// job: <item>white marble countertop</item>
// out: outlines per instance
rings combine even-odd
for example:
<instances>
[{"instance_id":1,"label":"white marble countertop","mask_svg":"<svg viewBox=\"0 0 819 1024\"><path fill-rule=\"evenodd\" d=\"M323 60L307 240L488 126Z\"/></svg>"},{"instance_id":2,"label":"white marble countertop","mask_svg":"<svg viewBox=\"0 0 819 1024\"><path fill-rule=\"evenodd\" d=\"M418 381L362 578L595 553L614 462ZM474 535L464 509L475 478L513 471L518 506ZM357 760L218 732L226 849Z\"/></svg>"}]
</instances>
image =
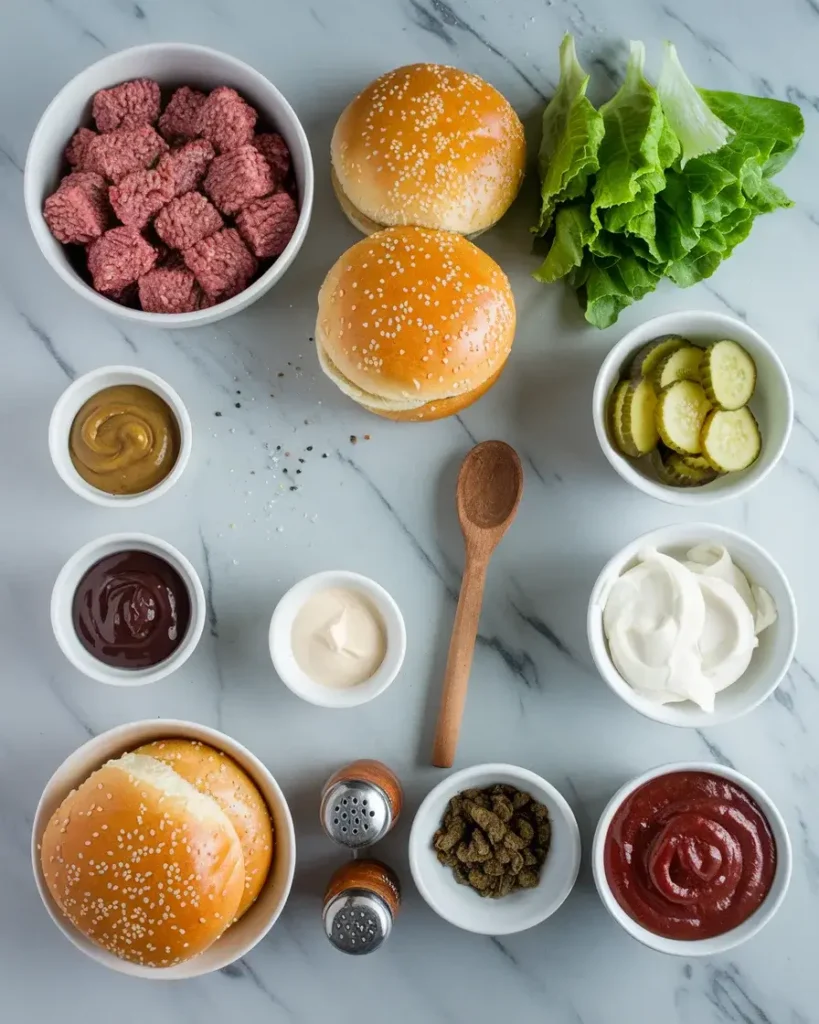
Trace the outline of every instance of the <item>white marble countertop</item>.
<instances>
[{"instance_id":1,"label":"white marble countertop","mask_svg":"<svg viewBox=\"0 0 819 1024\"><path fill-rule=\"evenodd\" d=\"M810 0L727 0L691 0L683 5L637 0L343 0L137 0L26 0L0 12L0 391L0 652L0 892L0 1015L7 1024L42 1024L53 1019L90 1024L183 1024L223 1020L288 1024L391 1019L402 1024L518 1020L595 1024L799 1024L819 1020L815 963L819 932L819 649L814 588L819 570L819 364L816 360L819 120L819 5ZM531 281L532 183L501 226L480 241L511 274L519 309L519 332L508 370L494 391L460 418L425 426L389 424L362 413L321 377L311 343L317 286L336 256L357 238L332 200L326 157L331 129L343 104L363 84L389 67L420 60L454 63L484 75L508 96L533 131L556 76L558 42L566 29L575 32L582 61L594 67L598 94L621 72L628 38L643 38L655 63L662 38L673 38L695 83L771 95L800 102L809 128L800 152L780 178L798 206L759 221L749 240L711 281L687 292L664 287L603 334L585 327L570 296ZM797 593L803 624L797 659L776 697L741 722L701 732L677 730L644 720L617 700L594 673L584 636L589 586L607 557L642 531L696 514L655 503L620 482L597 449L590 417L591 383L605 351L627 328L654 314L694 306L729 311L749 322L777 346L793 378L799 416L784 463L748 500L709 509L712 520L743 529L780 559ZM248 311L212 327L184 333L141 329L96 312L59 282L36 250L23 211L21 170L35 121L55 92L82 67L122 47L169 38L209 44L244 58L274 81L292 102L315 148L317 197L309 239L281 285ZM90 736L124 721L154 716L192 718L230 732L265 760L284 787L298 825L299 859L292 899L272 933L242 962L216 975L185 983L144 983L107 972L73 950L48 920L32 881L28 847L32 815L42 786L61 759ZM406 842L413 810L441 774L428 765L432 726L463 555L452 499L456 467L473 440L493 437L514 443L526 463L526 491L519 516L492 569L457 764L509 759L543 774L562 790L578 814L585 848L579 884L563 908L542 927L501 941L460 933L434 915L415 892L407 869ZM790 898L764 933L733 954L703 961L667 958L639 946L610 919L595 894L587 856L594 824L607 798L627 777L662 761L705 757L736 766L764 786L779 804L793 837L795 864ZM210 601L209 629L185 669L154 687L114 690L84 679L63 659L50 634L48 606L51 584L63 561L83 542L119 528L153 531L183 549L202 573ZM61 484L48 461L45 429L52 404L70 378L99 364L134 362L166 377L188 400L196 431L193 461L181 486L145 509L116 513L85 504ZM267 652L267 622L278 597L298 577L326 567L352 568L380 579L404 608L410 640L405 670L387 695L356 711L338 714L301 703L275 679ZM406 881L406 908L383 952L356 962L335 952L321 934L319 895L342 855L318 833L319 784L344 759L366 755L387 759L407 784L409 813L379 851ZM301 469L298 492L280 489L283 465ZM279 445L292 454L274 466L269 453Z\"/></svg>"}]
</instances>

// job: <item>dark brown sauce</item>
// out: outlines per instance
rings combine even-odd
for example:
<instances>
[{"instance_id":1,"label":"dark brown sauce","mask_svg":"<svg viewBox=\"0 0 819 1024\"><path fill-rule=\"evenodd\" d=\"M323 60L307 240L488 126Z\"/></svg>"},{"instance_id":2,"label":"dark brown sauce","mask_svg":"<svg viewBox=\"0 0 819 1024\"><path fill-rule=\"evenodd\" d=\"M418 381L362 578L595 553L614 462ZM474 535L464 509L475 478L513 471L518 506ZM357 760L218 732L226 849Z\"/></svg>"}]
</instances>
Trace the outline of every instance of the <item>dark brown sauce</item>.
<instances>
[{"instance_id":1,"label":"dark brown sauce","mask_svg":"<svg viewBox=\"0 0 819 1024\"><path fill-rule=\"evenodd\" d=\"M81 579L74 594L72 613L73 624L80 642L96 659L109 666L128 669L142 669L156 666L168 658L179 647L187 632L191 615L190 597L186 585L177 571L165 560L149 552L129 550L104 557L89 569Z\"/></svg>"}]
</instances>

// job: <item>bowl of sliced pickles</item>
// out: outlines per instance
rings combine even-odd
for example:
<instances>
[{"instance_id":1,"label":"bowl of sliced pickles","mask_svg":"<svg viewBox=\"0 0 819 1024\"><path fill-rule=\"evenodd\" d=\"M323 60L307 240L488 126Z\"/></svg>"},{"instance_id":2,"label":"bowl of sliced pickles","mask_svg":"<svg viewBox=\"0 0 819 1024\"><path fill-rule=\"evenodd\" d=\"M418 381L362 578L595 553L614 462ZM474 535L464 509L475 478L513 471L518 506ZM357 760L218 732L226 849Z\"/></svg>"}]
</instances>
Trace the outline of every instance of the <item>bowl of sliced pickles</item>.
<instances>
[{"instance_id":1,"label":"bowl of sliced pickles","mask_svg":"<svg viewBox=\"0 0 819 1024\"><path fill-rule=\"evenodd\" d=\"M785 368L770 344L744 322L715 312L692 311L672 313L654 319L629 332L611 351L600 368L594 390L593 409L596 432L603 451L615 470L627 481L649 495L676 505L710 504L745 494L773 469L785 450L793 422L793 396Z\"/></svg>"}]
</instances>

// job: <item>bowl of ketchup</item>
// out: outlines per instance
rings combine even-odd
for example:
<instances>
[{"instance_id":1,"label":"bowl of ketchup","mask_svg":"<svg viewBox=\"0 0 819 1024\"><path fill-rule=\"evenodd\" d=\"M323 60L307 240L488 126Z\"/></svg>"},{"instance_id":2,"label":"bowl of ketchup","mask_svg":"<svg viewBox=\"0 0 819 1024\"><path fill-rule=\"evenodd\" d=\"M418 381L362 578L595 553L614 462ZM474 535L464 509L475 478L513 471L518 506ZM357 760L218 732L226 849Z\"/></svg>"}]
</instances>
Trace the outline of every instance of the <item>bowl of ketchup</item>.
<instances>
[{"instance_id":1,"label":"bowl of ketchup","mask_svg":"<svg viewBox=\"0 0 819 1024\"><path fill-rule=\"evenodd\" d=\"M603 904L619 924L632 936L657 951L684 956L703 956L724 952L750 939L772 918L785 897L792 871L792 849L785 822L764 790L738 771L706 761L661 765L624 784L613 796L600 817L593 842L592 861L595 883Z\"/></svg>"}]
</instances>

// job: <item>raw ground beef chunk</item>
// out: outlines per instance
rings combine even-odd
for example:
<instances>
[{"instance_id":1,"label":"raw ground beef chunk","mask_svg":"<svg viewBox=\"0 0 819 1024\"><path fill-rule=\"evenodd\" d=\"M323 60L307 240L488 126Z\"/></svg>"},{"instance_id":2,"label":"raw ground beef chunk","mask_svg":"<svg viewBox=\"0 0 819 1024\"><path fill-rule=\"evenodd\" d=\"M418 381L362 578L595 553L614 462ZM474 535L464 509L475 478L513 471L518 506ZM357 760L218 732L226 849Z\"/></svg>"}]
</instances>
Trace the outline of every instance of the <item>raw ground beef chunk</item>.
<instances>
[{"instance_id":1,"label":"raw ground beef chunk","mask_svg":"<svg viewBox=\"0 0 819 1024\"><path fill-rule=\"evenodd\" d=\"M108 231L90 245L88 252L88 269L92 276L94 287L98 291L111 295L115 295L136 281L153 267L157 258L156 250L146 241L136 229L128 227L117 227Z\"/></svg>"},{"instance_id":2,"label":"raw ground beef chunk","mask_svg":"<svg viewBox=\"0 0 819 1024\"><path fill-rule=\"evenodd\" d=\"M214 148L206 139L196 139L160 157L157 169L172 180L173 196L178 196L197 188L215 154Z\"/></svg>"},{"instance_id":3,"label":"raw ground beef chunk","mask_svg":"<svg viewBox=\"0 0 819 1024\"><path fill-rule=\"evenodd\" d=\"M217 157L211 162L202 187L220 211L226 215L231 215L236 213L253 200L264 196L273 191L275 185L270 167L264 158L254 146L247 144L229 153Z\"/></svg>"},{"instance_id":4,"label":"raw ground beef chunk","mask_svg":"<svg viewBox=\"0 0 819 1024\"><path fill-rule=\"evenodd\" d=\"M153 216L163 209L173 196L172 184L170 179L156 170L140 170L128 175L117 185L112 185L109 190L109 196L112 207L117 217L124 225L141 229L145 227Z\"/></svg>"},{"instance_id":5,"label":"raw ground beef chunk","mask_svg":"<svg viewBox=\"0 0 819 1024\"><path fill-rule=\"evenodd\" d=\"M232 297L244 289L257 270L257 261L248 249L235 229L227 228L197 243L183 253L186 265L194 274L205 292L212 298L222 300Z\"/></svg>"},{"instance_id":6,"label":"raw ground beef chunk","mask_svg":"<svg viewBox=\"0 0 819 1024\"><path fill-rule=\"evenodd\" d=\"M95 94L92 104L92 113L99 132L109 132L119 128L132 128L143 124L148 125L154 124L159 116L160 108L160 89L158 83L150 79L142 78L120 84L109 89L101 90Z\"/></svg>"},{"instance_id":7,"label":"raw ground beef chunk","mask_svg":"<svg viewBox=\"0 0 819 1024\"><path fill-rule=\"evenodd\" d=\"M44 218L54 237L63 244L87 244L102 235L110 220L106 183L100 175L87 172L75 172L63 178L57 191L46 199L44 206Z\"/></svg>"},{"instance_id":8,"label":"raw ground beef chunk","mask_svg":"<svg viewBox=\"0 0 819 1024\"><path fill-rule=\"evenodd\" d=\"M287 176L290 169L291 161L290 152L282 136L277 133L262 133L254 136L252 143L257 150L264 156L271 168L277 188L281 187Z\"/></svg>"},{"instance_id":9,"label":"raw ground beef chunk","mask_svg":"<svg viewBox=\"0 0 819 1024\"><path fill-rule=\"evenodd\" d=\"M151 167L160 155L168 150L168 145L150 125L142 125L135 128L125 128L99 135L90 141L86 149L83 170L96 172L115 184L134 171Z\"/></svg>"},{"instance_id":10,"label":"raw ground beef chunk","mask_svg":"<svg viewBox=\"0 0 819 1024\"><path fill-rule=\"evenodd\" d=\"M81 127L74 133L65 150L65 157L70 166L77 170L83 170L86 152L91 141L96 137L96 133L86 127Z\"/></svg>"},{"instance_id":11,"label":"raw ground beef chunk","mask_svg":"<svg viewBox=\"0 0 819 1024\"><path fill-rule=\"evenodd\" d=\"M225 153L235 149L251 141L258 114L234 89L222 86L213 90L199 109L198 134L210 141L219 153Z\"/></svg>"},{"instance_id":12,"label":"raw ground beef chunk","mask_svg":"<svg viewBox=\"0 0 819 1024\"><path fill-rule=\"evenodd\" d=\"M192 139L197 136L199 112L206 98L206 94L187 86L183 86L174 92L159 120L159 132L171 144Z\"/></svg>"},{"instance_id":13,"label":"raw ground beef chunk","mask_svg":"<svg viewBox=\"0 0 819 1024\"><path fill-rule=\"evenodd\" d=\"M206 197L197 192L189 192L182 196L174 199L162 210L155 220L154 227L161 240L172 249L186 249L222 228L225 224L219 213Z\"/></svg>"},{"instance_id":14,"label":"raw ground beef chunk","mask_svg":"<svg viewBox=\"0 0 819 1024\"><path fill-rule=\"evenodd\" d=\"M254 255L259 258L277 257L283 252L294 232L299 218L299 212L293 199L285 192L278 192L273 195L253 202L240 211L236 218L236 225L240 233Z\"/></svg>"},{"instance_id":15,"label":"raw ground beef chunk","mask_svg":"<svg viewBox=\"0 0 819 1024\"><path fill-rule=\"evenodd\" d=\"M202 308L204 297L193 273L183 267L179 268L165 267L151 270L139 278L139 298L142 309L147 312L162 313L176 313L189 312Z\"/></svg>"}]
</instances>

